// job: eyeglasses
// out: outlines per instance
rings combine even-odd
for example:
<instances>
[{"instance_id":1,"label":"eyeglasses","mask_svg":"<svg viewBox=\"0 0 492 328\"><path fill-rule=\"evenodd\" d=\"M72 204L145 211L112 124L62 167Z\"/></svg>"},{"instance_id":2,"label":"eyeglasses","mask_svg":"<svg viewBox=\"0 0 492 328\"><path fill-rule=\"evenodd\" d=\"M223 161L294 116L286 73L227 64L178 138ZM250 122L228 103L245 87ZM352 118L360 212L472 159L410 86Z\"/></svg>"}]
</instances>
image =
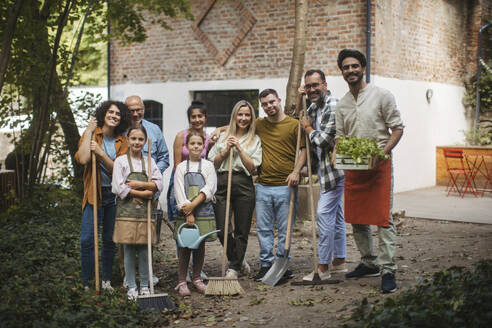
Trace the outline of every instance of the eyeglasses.
<instances>
[{"instance_id":1,"label":"eyeglasses","mask_svg":"<svg viewBox=\"0 0 492 328\"><path fill-rule=\"evenodd\" d=\"M319 83L315 82L317 83L307 84L304 86L305 90L308 90L312 88L316 89L317 88L320 86L320 83Z\"/></svg>"},{"instance_id":2,"label":"eyeglasses","mask_svg":"<svg viewBox=\"0 0 492 328\"><path fill-rule=\"evenodd\" d=\"M131 109L129 110L131 114L133 114L137 112L139 112L139 113L144 111L144 108L139 108L135 109Z\"/></svg>"}]
</instances>

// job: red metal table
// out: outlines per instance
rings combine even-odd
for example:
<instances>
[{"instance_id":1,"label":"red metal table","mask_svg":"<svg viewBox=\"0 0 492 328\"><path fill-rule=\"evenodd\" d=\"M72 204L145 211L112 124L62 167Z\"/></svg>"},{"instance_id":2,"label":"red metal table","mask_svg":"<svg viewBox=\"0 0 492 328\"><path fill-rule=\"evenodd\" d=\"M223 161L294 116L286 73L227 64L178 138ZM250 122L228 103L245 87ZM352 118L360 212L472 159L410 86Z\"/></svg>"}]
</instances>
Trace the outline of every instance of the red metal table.
<instances>
[{"instance_id":1,"label":"red metal table","mask_svg":"<svg viewBox=\"0 0 492 328\"><path fill-rule=\"evenodd\" d=\"M487 165L487 158L492 158L492 154L476 153L465 153L464 155L468 166L471 171L472 169L472 176L473 186L476 191L481 193L483 198L484 192L492 192L492 177L491 175L492 171L492 167L489 168ZM477 179L482 177L485 181L482 187L477 185Z\"/></svg>"}]
</instances>

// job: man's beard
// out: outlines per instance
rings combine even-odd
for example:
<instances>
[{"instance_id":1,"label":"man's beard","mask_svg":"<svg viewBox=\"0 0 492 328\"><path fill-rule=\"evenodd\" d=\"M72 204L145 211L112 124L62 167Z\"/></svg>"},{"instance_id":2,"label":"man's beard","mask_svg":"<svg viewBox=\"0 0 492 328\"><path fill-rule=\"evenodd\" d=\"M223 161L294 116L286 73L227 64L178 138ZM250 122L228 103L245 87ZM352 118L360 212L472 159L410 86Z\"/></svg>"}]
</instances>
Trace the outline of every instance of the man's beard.
<instances>
[{"instance_id":1,"label":"man's beard","mask_svg":"<svg viewBox=\"0 0 492 328\"><path fill-rule=\"evenodd\" d=\"M347 77L347 79L349 78L353 75L357 76L358 78L354 81L347 81L347 82L349 85L354 86L360 83L362 80L364 76L363 72L359 77L357 74L352 74Z\"/></svg>"}]
</instances>

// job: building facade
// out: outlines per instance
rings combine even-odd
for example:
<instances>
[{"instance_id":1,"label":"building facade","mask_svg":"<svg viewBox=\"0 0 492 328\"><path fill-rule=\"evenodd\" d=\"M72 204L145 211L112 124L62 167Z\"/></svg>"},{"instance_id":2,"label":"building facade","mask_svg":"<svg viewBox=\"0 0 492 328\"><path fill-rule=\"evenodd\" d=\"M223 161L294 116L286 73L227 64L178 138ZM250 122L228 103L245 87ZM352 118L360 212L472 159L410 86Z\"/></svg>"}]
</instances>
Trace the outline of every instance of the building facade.
<instances>
[{"instance_id":1,"label":"building facade","mask_svg":"<svg viewBox=\"0 0 492 328\"><path fill-rule=\"evenodd\" d=\"M148 38L144 43L122 46L116 42L111 42L111 97L118 100L134 94L161 106L164 137L171 150L176 133L188 126L185 111L193 99L208 99L212 125L220 125L228 116L237 97L252 97L264 88L275 88L284 100L291 62L295 23L295 0L196 1L192 0L193 21L177 18L169 20L172 32L155 25L146 25ZM491 0L370 0L371 46L370 66L371 82L388 89L394 94L406 125L404 136L394 155L396 184L395 191L404 191L435 185L435 146L459 143L463 138L462 130L468 129L467 116L462 101L464 90L463 81L476 71L477 31L492 14ZM305 69L320 68L327 74L328 88L340 99L348 90L336 63L337 53L344 48L356 48L366 53L367 0L309 0L308 31Z\"/></svg>"}]
</instances>

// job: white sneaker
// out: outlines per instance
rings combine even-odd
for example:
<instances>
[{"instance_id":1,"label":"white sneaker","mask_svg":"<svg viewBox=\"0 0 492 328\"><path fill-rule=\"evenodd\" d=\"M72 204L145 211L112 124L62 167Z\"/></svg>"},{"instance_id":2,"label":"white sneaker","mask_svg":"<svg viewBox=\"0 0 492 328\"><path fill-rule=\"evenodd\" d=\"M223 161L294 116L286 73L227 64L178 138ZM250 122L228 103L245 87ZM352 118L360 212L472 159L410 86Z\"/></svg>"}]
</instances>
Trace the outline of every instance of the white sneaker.
<instances>
[{"instance_id":1,"label":"white sneaker","mask_svg":"<svg viewBox=\"0 0 492 328\"><path fill-rule=\"evenodd\" d=\"M318 274L320 278L320 280L327 280L331 278L331 274L330 274L329 270L328 270L324 272L320 272L322 271L318 270ZM314 271L308 275L304 276L303 279L305 281L313 281L314 277Z\"/></svg>"},{"instance_id":2,"label":"white sneaker","mask_svg":"<svg viewBox=\"0 0 492 328\"><path fill-rule=\"evenodd\" d=\"M108 293L113 293L114 291L113 287L111 286L111 282L108 280L104 281L102 281L102 289L105 291L110 292Z\"/></svg>"},{"instance_id":3,"label":"white sneaker","mask_svg":"<svg viewBox=\"0 0 492 328\"><path fill-rule=\"evenodd\" d=\"M238 277L238 272L235 270L230 268L226 271L225 278L237 279Z\"/></svg>"},{"instance_id":4,"label":"white sneaker","mask_svg":"<svg viewBox=\"0 0 492 328\"><path fill-rule=\"evenodd\" d=\"M159 278L155 275L153 275L152 280L153 287L154 285L155 287L158 283L159 282Z\"/></svg>"},{"instance_id":5,"label":"white sneaker","mask_svg":"<svg viewBox=\"0 0 492 328\"><path fill-rule=\"evenodd\" d=\"M138 298L138 293L137 288L130 288L127 292L127 296L129 300L136 300L137 296Z\"/></svg>"},{"instance_id":6,"label":"white sneaker","mask_svg":"<svg viewBox=\"0 0 492 328\"><path fill-rule=\"evenodd\" d=\"M339 265L330 265L331 269L330 270L331 273L344 273L348 272L348 270L345 264L346 263L343 263Z\"/></svg>"},{"instance_id":7,"label":"white sneaker","mask_svg":"<svg viewBox=\"0 0 492 328\"><path fill-rule=\"evenodd\" d=\"M241 273L246 276L248 276L251 272L251 268L247 261L245 260L247 259L243 259L241 270Z\"/></svg>"},{"instance_id":8,"label":"white sneaker","mask_svg":"<svg viewBox=\"0 0 492 328\"><path fill-rule=\"evenodd\" d=\"M148 287L142 287L140 290L140 295L146 296L150 295L150 291Z\"/></svg>"}]
</instances>

